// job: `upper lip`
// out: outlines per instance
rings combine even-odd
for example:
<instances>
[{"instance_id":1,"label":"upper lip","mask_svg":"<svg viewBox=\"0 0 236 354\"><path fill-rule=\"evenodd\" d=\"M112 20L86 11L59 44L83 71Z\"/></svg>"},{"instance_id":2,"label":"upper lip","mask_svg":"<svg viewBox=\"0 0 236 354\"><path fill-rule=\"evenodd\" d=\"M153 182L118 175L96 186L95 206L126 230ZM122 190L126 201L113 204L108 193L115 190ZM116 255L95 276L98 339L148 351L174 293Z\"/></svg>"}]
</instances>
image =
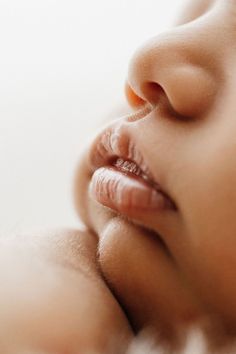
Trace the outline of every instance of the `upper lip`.
<instances>
[{"instance_id":1,"label":"upper lip","mask_svg":"<svg viewBox=\"0 0 236 354\"><path fill-rule=\"evenodd\" d=\"M151 183L154 188L161 192L175 204L168 194L161 185L160 181L155 178L146 163L142 154L137 147L137 145L131 137L128 129L126 129L126 123L119 120L117 122L105 128L97 137L93 143L89 151L89 162L90 172L93 174L98 168L113 165L117 158L121 158L125 160L133 161L140 169L147 178L148 182Z\"/></svg>"},{"instance_id":2,"label":"upper lip","mask_svg":"<svg viewBox=\"0 0 236 354\"><path fill-rule=\"evenodd\" d=\"M106 128L102 133L98 135L93 144L89 154L89 160L92 173L98 168L111 165L115 162L117 158L134 162L147 177L151 181L157 185L151 172L144 160L144 159L141 153L137 148L135 144L126 130L123 124L116 124Z\"/></svg>"}]
</instances>

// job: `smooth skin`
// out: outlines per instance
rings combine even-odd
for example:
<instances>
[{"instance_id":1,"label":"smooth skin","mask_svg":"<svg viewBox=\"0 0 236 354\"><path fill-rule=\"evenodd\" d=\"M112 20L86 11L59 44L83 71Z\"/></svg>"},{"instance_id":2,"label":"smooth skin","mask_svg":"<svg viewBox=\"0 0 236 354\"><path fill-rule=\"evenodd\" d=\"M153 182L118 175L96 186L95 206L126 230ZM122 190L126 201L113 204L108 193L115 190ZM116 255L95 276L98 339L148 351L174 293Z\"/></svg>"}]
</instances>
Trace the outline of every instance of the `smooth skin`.
<instances>
[{"instance_id":1,"label":"smooth skin","mask_svg":"<svg viewBox=\"0 0 236 354\"><path fill-rule=\"evenodd\" d=\"M127 81L131 91L130 105L134 106L132 99L137 96L153 109L144 117L135 119L125 116L111 122L109 126L121 126L143 157L158 182L159 178L178 207L176 213L141 213L135 217L128 213L123 215L98 203L89 193L91 174L87 161L93 142L79 165L76 182L76 200L78 212L84 223L99 236L99 260L101 269L108 285L124 309L135 331L151 326L159 339L178 347L181 341L179 333L197 323L202 327L216 347L234 338L236 327L236 160L236 103L235 99L236 85L236 1L217 0L213 1L191 0L176 26L166 32L152 38L136 51L130 63ZM160 247L159 236L167 248Z\"/></svg>"},{"instance_id":2,"label":"smooth skin","mask_svg":"<svg viewBox=\"0 0 236 354\"><path fill-rule=\"evenodd\" d=\"M130 64L127 81L131 95L128 99L133 107L137 102L151 107L145 116L131 114L113 121L108 126L120 126L144 158L154 177L161 182L178 207L174 212L155 212L123 215L98 203L90 194L91 171L88 162L88 156L95 146L93 141L79 164L76 176L75 198L78 212L87 229L83 231L64 230L43 234L0 238L0 281L1 285L0 304L0 352L8 354L33 353L84 354L88 351L104 353L112 348L118 353L123 353L133 334L150 327L158 345L162 344L174 348L181 347L185 331L193 325L199 325L208 337L211 346L218 349L235 338L236 322L236 157L236 103L235 99L236 85L236 36L236 0L195 1L191 0L178 24L172 29L151 39L134 54Z\"/></svg>"},{"instance_id":3,"label":"smooth skin","mask_svg":"<svg viewBox=\"0 0 236 354\"><path fill-rule=\"evenodd\" d=\"M0 352L6 354L71 354L112 353L123 354L132 336L132 332L126 318L117 302L101 278L96 259L97 241L95 235L86 231L70 230L53 230L53 231L35 234L0 238L0 281L1 285L0 300Z\"/></svg>"}]
</instances>

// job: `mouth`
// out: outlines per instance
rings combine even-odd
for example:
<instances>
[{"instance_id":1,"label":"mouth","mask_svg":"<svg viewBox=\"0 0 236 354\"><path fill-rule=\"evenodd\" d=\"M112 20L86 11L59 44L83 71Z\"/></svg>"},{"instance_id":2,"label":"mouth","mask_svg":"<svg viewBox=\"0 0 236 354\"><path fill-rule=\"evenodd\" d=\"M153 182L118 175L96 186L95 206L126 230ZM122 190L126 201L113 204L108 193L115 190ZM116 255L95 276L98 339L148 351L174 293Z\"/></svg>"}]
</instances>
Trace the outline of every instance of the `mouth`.
<instances>
[{"instance_id":1,"label":"mouth","mask_svg":"<svg viewBox=\"0 0 236 354\"><path fill-rule=\"evenodd\" d=\"M89 155L89 161L92 178L90 184L90 194L97 202L122 214L129 216L137 216L141 213L154 212L163 212L167 210L177 210L176 205L171 198L162 187L159 181L154 178L141 153L130 137L125 129L124 124L118 124L108 128L98 136L90 150Z\"/></svg>"}]
</instances>

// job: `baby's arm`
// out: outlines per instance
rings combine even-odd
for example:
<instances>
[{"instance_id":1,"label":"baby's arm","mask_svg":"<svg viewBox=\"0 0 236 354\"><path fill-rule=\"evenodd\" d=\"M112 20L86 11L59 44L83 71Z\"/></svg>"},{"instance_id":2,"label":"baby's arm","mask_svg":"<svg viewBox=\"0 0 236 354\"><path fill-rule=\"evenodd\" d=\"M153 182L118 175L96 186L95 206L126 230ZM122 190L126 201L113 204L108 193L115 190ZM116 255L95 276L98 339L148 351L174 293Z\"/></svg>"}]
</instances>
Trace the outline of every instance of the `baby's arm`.
<instances>
[{"instance_id":1,"label":"baby's arm","mask_svg":"<svg viewBox=\"0 0 236 354\"><path fill-rule=\"evenodd\" d=\"M90 233L86 231L72 231L66 230L30 236L5 237L0 239L0 282L1 286L0 297L0 353L19 354L27 351L32 354L35 352L64 354L65 353L109 352L109 345L117 349L117 353L125 352L122 348L131 336L131 330L121 309L101 278L96 263L96 238Z\"/></svg>"}]
</instances>

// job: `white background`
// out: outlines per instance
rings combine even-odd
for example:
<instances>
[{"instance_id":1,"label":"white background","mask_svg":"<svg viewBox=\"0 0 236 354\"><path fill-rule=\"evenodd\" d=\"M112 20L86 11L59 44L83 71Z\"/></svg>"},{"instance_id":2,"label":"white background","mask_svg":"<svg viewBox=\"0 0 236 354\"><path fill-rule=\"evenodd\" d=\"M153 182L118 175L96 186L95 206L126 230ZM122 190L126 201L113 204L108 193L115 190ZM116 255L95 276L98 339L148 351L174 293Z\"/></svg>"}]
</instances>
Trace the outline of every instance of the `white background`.
<instances>
[{"instance_id":1,"label":"white background","mask_svg":"<svg viewBox=\"0 0 236 354\"><path fill-rule=\"evenodd\" d=\"M129 59L136 47L148 38L155 35L171 26L185 0L34 0L0 0L0 164L1 168L0 185L0 232L20 232L32 229L63 226L76 227L78 221L73 208L72 195L72 182L73 174L82 146L98 125L112 109L124 101L123 88Z\"/></svg>"}]
</instances>

